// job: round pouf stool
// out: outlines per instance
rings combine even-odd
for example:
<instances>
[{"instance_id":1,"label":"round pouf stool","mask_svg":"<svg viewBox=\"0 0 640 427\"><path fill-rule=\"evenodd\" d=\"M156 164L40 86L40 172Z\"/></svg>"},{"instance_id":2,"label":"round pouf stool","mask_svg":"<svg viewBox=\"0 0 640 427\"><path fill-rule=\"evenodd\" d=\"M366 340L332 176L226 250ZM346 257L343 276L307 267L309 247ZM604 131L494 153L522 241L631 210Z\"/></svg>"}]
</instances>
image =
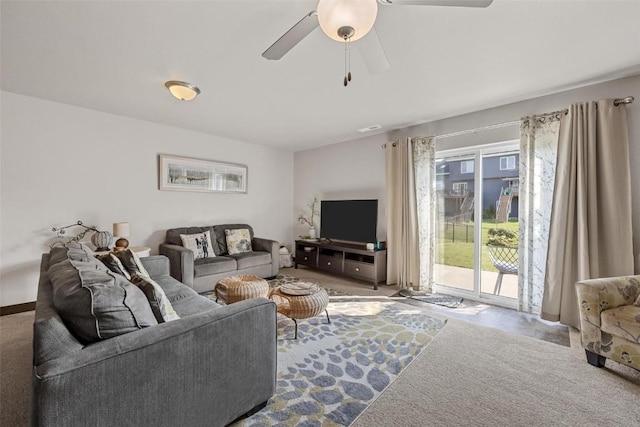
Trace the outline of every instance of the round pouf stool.
<instances>
[{"instance_id":1,"label":"round pouf stool","mask_svg":"<svg viewBox=\"0 0 640 427\"><path fill-rule=\"evenodd\" d=\"M274 289L269 293L269 298L276 303L278 312L292 319L295 324L295 332L294 339L297 339L297 320L314 317L320 314L324 311L326 313L327 323L331 323L328 313L326 309L329 302L329 297L326 291L316 284L307 282L292 282Z\"/></svg>"},{"instance_id":2,"label":"round pouf stool","mask_svg":"<svg viewBox=\"0 0 640 427\"><path fill-rule=\"evenodd\" d=\"M237 275L221 279L214 287L214 291L216 295L216 301L221 300L228 304L247 299L258 297L267 297L269 290L268 282L256 276L250 275Z\"/></svg>"}]
</instances>

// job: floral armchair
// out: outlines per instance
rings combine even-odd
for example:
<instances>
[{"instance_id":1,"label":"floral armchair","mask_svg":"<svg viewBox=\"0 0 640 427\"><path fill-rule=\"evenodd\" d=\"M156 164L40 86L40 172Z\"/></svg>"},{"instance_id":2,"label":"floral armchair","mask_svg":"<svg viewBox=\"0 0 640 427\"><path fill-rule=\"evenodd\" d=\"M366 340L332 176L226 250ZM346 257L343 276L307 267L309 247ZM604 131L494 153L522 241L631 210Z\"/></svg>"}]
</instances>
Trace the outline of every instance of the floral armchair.
<instances>
[{"instance_id":1,"label":"floral armchair","mask_svg":"<svg viewBox=\"0 0 640 427\"><path fill-rule=\"evenodd\" d=\"M582 345L585 349L588 363L598 367L603 367L607 358L640 370L640 275L636 276L617 277L585 280L576 283L577 292L580 305L580 320Z\"/></svg>"}]
</instances>

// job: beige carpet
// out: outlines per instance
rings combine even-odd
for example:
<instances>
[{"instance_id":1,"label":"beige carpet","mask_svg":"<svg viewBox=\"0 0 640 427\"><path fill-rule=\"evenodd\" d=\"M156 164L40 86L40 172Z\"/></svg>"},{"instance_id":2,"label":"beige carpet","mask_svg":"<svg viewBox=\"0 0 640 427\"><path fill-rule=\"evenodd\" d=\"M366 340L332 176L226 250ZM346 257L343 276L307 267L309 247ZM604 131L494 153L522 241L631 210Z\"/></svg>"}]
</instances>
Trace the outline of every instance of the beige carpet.
<instances>
[{"instance_id":1,"label":"beige carpet","mask_svg":"<svg viewBox=\"0 0 640 427\"><path fill-rule=\"evenodd\" d=\"M571 335L571 348L480 326L451 317L444 329L389 388L356 421L353 426L503 426L589 426L625 426L640 425L640 372L610 361L603 370L587 365L576 331ZM33 312L0 317L0 426L27 426L30 400L31 348ZM446 317L424 305L425 314L435 317ZM398 291L392 288L383 290L392 293Z\"/></svg>"},{"instance_id":2,"label":"beige carpet","mask_svg":"<svg viewBox=\"0 0 640 427\"><path fill-rule=\"evenodd\" d=\"M572 348L472 324L461 320L450 319L446 327L386 391L354 422L353 427L392 426L640 426L640 372L608 360L605 368L599 369L587 364L577 330L572 333Z\"/></svg>"}]
</instances>

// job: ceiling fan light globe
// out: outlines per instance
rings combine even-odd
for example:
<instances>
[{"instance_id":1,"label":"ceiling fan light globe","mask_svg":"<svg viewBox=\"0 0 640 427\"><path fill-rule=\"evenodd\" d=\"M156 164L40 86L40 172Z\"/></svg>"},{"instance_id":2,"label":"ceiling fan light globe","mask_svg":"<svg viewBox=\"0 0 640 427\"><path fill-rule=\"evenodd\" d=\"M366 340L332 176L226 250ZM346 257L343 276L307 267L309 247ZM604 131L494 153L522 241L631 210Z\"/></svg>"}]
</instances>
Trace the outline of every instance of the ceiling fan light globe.
<instances>
[{"instance_id":1,"label":"ceiling fan light globe","mask_svg":"<svg viewBox=\"0 0 640 427\"><path fill-rule=\"evenodd\" d=\"M345 41L339 34L339 29L343 27L352 27L355 31L350 40L355 41L363 37L370 31L374 24L376 19L378 7L377 0L320 0L317 8L318 20L321 28L326 35L332 39L341 42Z\"/></svg>"}]
</instances>

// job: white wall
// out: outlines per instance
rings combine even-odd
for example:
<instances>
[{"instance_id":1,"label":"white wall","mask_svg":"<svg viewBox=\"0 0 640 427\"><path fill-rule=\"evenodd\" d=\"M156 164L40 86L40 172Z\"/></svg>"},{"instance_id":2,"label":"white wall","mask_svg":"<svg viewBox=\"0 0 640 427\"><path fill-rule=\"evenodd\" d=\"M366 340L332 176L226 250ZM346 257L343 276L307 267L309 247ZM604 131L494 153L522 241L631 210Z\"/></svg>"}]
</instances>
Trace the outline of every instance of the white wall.
<instances>
[{"instance_id":1,"label":"white wall","mask_svg":"<svg viewBox=\"0 0 640 427\"><path fill-rule=\"evenodd\" d=\"M609 98L635 96L635 102L626 107L628 111L633 201L634 244L636 257L636 270L640 274L640 166L640 75L610 81L459 116L350 141L295 153L294 158L294 208L296 215L300 213L315 193L326 198L337 196L344 198L354 198L366 193L373 198L380 198L384 210L384 152L380 145L403 137L440 135L518 120L524 116L544 113L567 108L571 103ZM438 149L450 149L519 139L519 125L438 140ZM378 239L386 239L386 216L379 217ZM305 227L296 228L296 236L304 233Z\"/></svg>"},{"instance_id":2,"label":"white wall","mask_svg":"<svg viewBox=\"0 0 640 427\"><path fill-rule=\"evenodd\" d=\"M167 228L191 225L210 225L229 222L246 222L253 226L257 236L288 242L292 240L293 153L289 152L113 115L7 92L1 92L0 248L0 306L35 301L40 258L54 238L53 228L80 221L111 232L113 222L128 221L131 227L130 244L149 246L155 254ZM229 194L158 191L158 157L160 153L246 164L248 168L248 194Z\"/></svg>"}]
</instances>

